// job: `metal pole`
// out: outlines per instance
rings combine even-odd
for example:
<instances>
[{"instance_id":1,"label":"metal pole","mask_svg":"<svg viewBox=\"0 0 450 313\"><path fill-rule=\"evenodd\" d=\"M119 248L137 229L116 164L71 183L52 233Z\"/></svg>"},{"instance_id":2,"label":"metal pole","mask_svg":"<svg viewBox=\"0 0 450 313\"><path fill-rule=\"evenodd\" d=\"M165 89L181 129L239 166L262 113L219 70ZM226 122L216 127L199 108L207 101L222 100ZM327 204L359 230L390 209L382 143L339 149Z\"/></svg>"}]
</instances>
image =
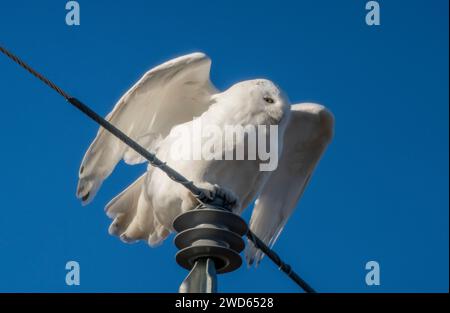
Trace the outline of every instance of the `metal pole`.
<instances>
[{"instance_id":1,"label":"metal pole","mask_svg":"<svg viewBox=\"0 0 450 313\"><path fill-rule=\"evenodd\" d=\"M214 262L211 258L201 258L195 262L194 266L188 275L182 283L179 288L180 293L217 293L217 279L216 270Z\"/></svg>"}]
</instances>

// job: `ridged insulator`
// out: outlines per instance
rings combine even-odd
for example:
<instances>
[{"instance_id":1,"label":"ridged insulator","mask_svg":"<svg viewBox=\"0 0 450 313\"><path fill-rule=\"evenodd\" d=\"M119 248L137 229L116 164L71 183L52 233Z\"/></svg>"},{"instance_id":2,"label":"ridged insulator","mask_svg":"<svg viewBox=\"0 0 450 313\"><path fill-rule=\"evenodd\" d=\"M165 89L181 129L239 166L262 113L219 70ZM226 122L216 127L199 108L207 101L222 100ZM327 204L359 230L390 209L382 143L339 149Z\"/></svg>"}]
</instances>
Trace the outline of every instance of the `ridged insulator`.
<instances>
[{"instance_id":1,"label":"ridged insulator","mask_svg":"<svg viewBox=\"0 0 450 313\"><path fill-rule=\"evenodd\" d=\"M179 265L186 269L191 270L197 260L201 258L211 258L214 262L217 273L225 273L233 271L239 268L242 263L240 252L244 249L245 244L242 238L247 232L248 228L246 222L238 215L217 207L201 204L195 209L184 213L180 215L174 220L173 225L174 229L178 232L174 240L175 244L180 251L176 254L176 260Z\"/></svg>"}]
</instances>

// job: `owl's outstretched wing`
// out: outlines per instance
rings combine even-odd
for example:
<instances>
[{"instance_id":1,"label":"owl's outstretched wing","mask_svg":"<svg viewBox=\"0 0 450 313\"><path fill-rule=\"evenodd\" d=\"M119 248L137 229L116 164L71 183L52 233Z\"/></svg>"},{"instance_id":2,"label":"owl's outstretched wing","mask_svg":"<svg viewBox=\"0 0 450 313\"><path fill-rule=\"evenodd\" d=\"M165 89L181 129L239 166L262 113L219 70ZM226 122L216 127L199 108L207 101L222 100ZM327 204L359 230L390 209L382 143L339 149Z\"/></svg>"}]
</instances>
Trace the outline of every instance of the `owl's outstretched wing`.
<instances>
[{"instance_id":1,"label":"owl's outstretched wing","mask_svg":"<svg viewBox=\"0 0 450 313\"><path fill-rule=\"evenodd\" d=\"M193 119L193 117L198 116L208 108L211 98L217 91L210 81L209 76L211 61L207 56L201 53L194 53L171 60L156 67L147 72L135 85L122 96L112 111L107 115L106 119L145 148L151 149L159 138L168 134L172 127ZM118 162L122 159L129 164L136 164L144 161L140 156L107 131L100 127L96 137L88 149L83 159L80 169L77 196L85 205L91 201L104 180L109 176Z\"/></svg>"}]
</instances>

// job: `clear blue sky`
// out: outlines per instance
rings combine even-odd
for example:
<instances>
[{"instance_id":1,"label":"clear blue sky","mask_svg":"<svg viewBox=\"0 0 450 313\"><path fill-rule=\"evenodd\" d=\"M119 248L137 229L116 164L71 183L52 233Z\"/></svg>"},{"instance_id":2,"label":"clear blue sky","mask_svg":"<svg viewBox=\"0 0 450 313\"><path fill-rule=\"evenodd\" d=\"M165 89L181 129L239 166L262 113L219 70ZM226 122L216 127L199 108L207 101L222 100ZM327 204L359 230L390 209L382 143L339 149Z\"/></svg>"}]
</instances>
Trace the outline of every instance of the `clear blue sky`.
<instances>
[{"instance_id":1,"label":"clear blue sky","mask_svg":"<svg viewBox=\"0 0 450 313\"><path fill-rule=\"evenodd\" d=\"M18 1L0 2L0 41L6 46L68 91L105 115L122 94L148 69L167 59L193 51L203 51L213 59L212 80L221 89L243 79L265 77L277 82L294 102L315 101L328 106L336 116L336 136L320 164L299 206L274 249L318 290L326 292L448 292L449 266L449 193L448 1L381 1L381 27L368 27L365 23L365 1L348 0L282 1L81 1L81 27L68 27L65 23L65 1ZM175 292L186 273L174 261L175 248L170 239L155 250L143 244L127 245L107 233L109 222L103 211L104 205L143 171L144 167L128 167L121 164L105 184L92 204L83 208L75 197L78 167L85 150L95 135L97 126L66 103L59 96L4 57L0 56L1 123L0 186L0 291ZM220 277L220 292L295 292L299 289L265 258L258 270L242 267L236 272ZM65 286L65 263L70 260L79 261L81 268L81 286ZM372 259L381 265L381 286L369 287L365 284L365 263Z\"/></svg>"}]
</instances>

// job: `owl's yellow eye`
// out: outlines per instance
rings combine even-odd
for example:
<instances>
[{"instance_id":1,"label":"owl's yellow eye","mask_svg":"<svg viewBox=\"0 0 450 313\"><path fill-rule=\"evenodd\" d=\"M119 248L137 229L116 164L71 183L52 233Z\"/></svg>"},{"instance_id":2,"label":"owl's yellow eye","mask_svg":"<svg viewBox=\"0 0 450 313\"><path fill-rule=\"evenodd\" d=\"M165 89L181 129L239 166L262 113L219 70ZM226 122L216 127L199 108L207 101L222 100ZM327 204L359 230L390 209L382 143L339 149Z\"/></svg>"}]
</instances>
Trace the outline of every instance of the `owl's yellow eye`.
<instances>
[{"instance_id":1,"label":"owl's yellow eye","mask_svg":"<svg viewBox=\"0 0 450 313\"><path fill-rule=\"evenodd\" d=\"M275 102L274 101L272 98L268 97L264 97L264 99L266 102L271 104Z\"/></svg>"}]
</instances>

